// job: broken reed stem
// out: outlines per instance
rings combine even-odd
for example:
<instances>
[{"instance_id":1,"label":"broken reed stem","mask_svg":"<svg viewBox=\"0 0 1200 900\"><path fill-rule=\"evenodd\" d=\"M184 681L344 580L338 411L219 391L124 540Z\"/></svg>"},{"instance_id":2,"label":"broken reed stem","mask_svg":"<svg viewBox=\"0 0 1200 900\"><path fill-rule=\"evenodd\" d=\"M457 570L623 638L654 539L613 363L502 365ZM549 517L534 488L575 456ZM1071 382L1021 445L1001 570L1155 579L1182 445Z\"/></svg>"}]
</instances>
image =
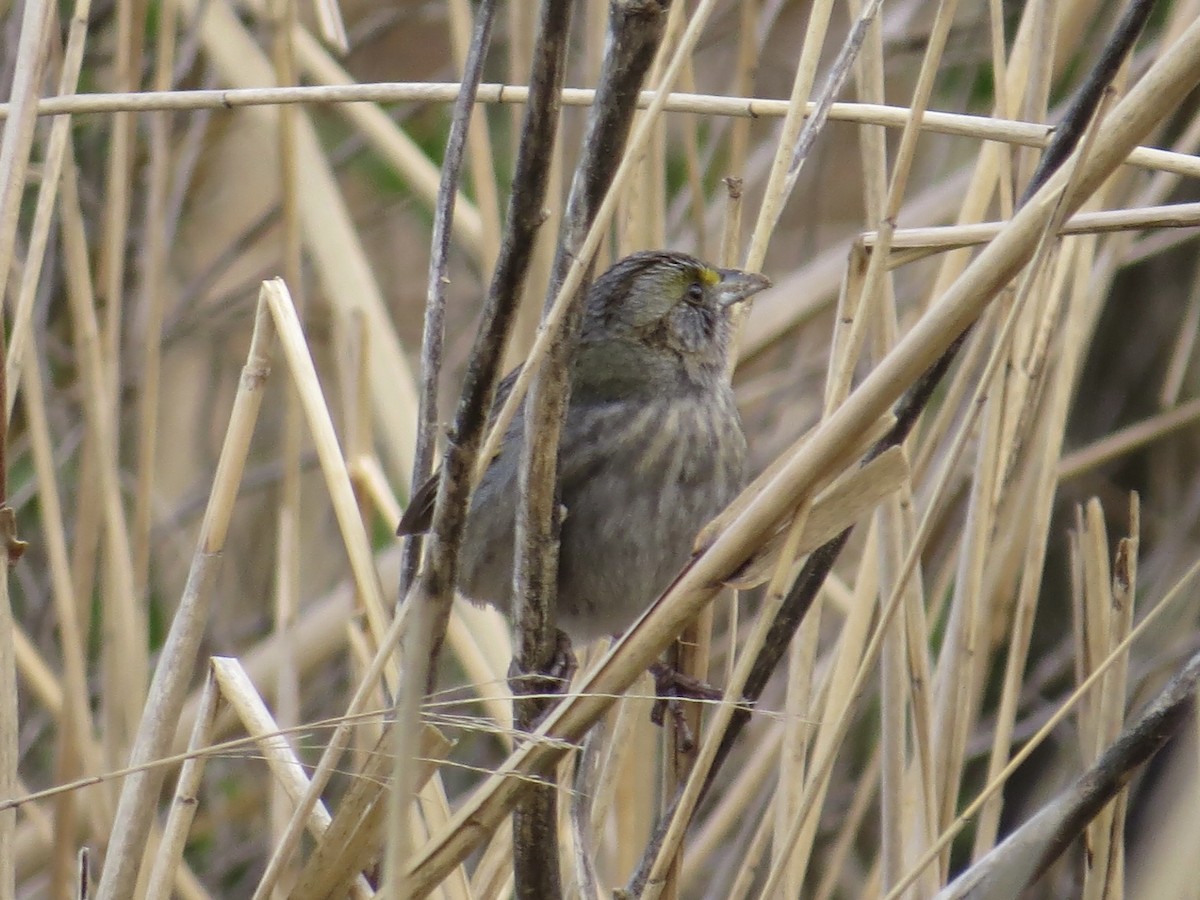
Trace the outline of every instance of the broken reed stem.
<instances>
[{"instance_id":1,"label":"broken reed stem","mask_svg":"<svg viewBox=\"0 0 1200 900\"><path fill-rule=\"evenodd\" d=\"M209 756L202 751L210 746L218 708L219 695L211 664L202 688L196 717L188 744L189 756L181 767L161 841L157 849L146 892L146 900L169 900L177 866L182 857L188 834L197 808L202 778Z\"/></svg>"},{"instance_id":2,"label":"broken reed stem","mask_svg":"<svg viewBox=\"0 0 1200 900\"><path fill-rule=\"evenodd\" d=\"M131 767L147 765L169 752L201 641L208 621L212 590L220 564L233 507L261 403L264 383L270 372L270 351L275 339L275 330L265 297L265 284L259 298L250 346L231 415L186 586L157 662L130 759ZM98 900L117 900L133 894L146 839L153 819L164 775L160 768L147 768L128 775L122 786L104 869L97 890Z\"/></svg>"}]
</instances>

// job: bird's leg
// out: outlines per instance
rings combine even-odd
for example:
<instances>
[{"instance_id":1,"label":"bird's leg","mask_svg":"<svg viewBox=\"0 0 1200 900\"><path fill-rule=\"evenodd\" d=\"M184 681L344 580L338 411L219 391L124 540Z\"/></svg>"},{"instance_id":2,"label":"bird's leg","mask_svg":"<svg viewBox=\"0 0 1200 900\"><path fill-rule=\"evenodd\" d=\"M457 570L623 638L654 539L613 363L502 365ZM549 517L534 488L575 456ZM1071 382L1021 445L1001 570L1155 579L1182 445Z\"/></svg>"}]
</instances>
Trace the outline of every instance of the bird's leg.
<instances>
[{"instance_id":1,"label":"bird's leg","mask_svg":"<svg viewBox=\"0 0 1200 900\"><path fill-rule=\"evenodd\" d=\"M670 712L676 733L677 744L681 752L689 755L695 748L695 737L684 716L682 700L718 701L723 695L722 691L705 682L682 673L672 666L660 661L651 665L649 671L655 682L657 700L651 712L651 719L656 725L663 726L666 712Z\"/></svg>"}]
</instances>

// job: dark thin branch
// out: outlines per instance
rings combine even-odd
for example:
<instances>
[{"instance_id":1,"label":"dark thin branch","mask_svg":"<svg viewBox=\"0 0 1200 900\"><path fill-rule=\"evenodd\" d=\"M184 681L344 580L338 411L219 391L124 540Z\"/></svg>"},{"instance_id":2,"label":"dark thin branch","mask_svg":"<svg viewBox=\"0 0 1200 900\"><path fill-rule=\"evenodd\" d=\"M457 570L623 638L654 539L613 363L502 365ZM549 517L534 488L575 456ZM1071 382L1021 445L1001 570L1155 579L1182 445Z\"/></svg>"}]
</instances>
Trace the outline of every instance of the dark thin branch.
<instances>
[{"instance_id":1,"label":"dark thin branch","mask_svg":"<svg viewBox=\"0 0 1200 900\"><path fill-rule=\"evenodd\" d=\"M938 894L938 900L956 900L960 898L992 896L1009 886L1020 891L1034 884L1076 839L1101 810L1127 785L1134 773L1164 746L1185 724L1194 712L1196 683L1200 676L1200 654L1192 657L1134 723L1129 725L1076 782L1048 803L1036 814Z\"/></svg>"},{"instance_id":2,"label":"dark thin branch","mask_svg":"<svg viewBox=\"0 0 1200 900\"><path fill-rule=\"evenodd\" d=\"M558 429L540 431L538 418L561 422L566 404L560 391L557 404L535 400L526 404L526 439L519 478L521 504L516 514L516 553L513 596L514 632L514 677L510 681L514 696L514 723L518 730L531 731L553 700L546 696L544 680L525 676L551 670L558 644L553 613L557 569L559 520L555 487ZM514 895L522 900L553 900L562 896L557 821L557 792L552 773L545 773L548 782L534 786L513 811ZM543 0L537 40L533 52L533 68L544 71L547 85L543 112L552 142L559 117L573 0ZM533 391L557 375L565 380L565 370L553 371L556 354L552 349L547 364L534 380ZM547 173L549 155L531 159Z\"/></svg>"},{"instance_id":3,"label":"dark thin branch","mask_svg":"<svg viewBox=\"0 0 1200 900\"><path fill-rule=\"evenodd\" d=\"M1028 201L1037 190L1062 164L1079 143L1094 112L1098 107L1105 90L1110 86L1141 33L1155 5L1155 0L1132 0L1081 87L1070 102L1061 122L1056 128L1022 197L1022 204Z\"/></svg>"},{"instance_id":4,"label":"dark thin branch","mask_svg":"<svg viewBox=\"0 0 1200 900\"><path fill-rule=\"evenodd\" d=\"M421 360L422 385L419 400L418 424L409 497L414 497L431 473L437 437L438 389L444 340L445 288L452 225L469 125L495 18L496 0L483 0L476 13L475 29L464 66L461 90L454 103L433 222ZM399 596L404 597L415 573L423 541L420 535L412 534L406 540L401 565Z\"/></svg>"},{"instance_id":5,"label":"dark thin branch","mask_svg":"<svg viewBox=\"0 0 1200 900\"><path fill-rule=\"evenodd\" d=\"M748 708L753 706L786 653L791 640L852 533L853 526L812 553L789 591L753 664L743 695L742 705ZM1026 201L1047 181L1069 156L1079 141L1125 56L1130 52L1140 29L1128 27L1128 14L1113 34L1059 128L1061 134L1070 135L1055 152L1055 161L1039 165L1022 201ZM906 440L939 385L952 366L974 325L969 325L913 385L896 406L896 422L890 431L873 446L864 459L864 463ZM629 890L636 897L643 888L679 799L678 794L662 818L630 882ZM734 713L722 737L718 752L710 769L703 793L707 793L750 717L750 713L739 710ZM1153 0L1141 0L1137 5L1153 6Z\"/></svg>"},{"instance_id":6,"label":"dark thin branch","mask_svg":"<svg viewBox=\"0 0 1200 900\"><path fill-rule=\"evenodd\" d=\"M554 700L550 696L522 696L538 689L545 681L527 675L548 674L560 646L555 621L561 519L557 486L558 446L569 400L569 363L576 343L590 275L589 270L550 344L547 359L531 383L524 414L526 440L520 468L520 506L517 517L513 607L515 651L514 708L517 729L532 730ZM547 313L557 296L616 171L631 128L642 83L660 43L669 1L615 0L610 5L610 25L604 62L567 208L545 303ZM517 897L541 898L561 895L558 867L546 862L558 859L556 792L552 784L532 789L514 811L514 862ZM570 4L562 4L564 46ZM549 2L543 8L543 22L557 4Z\"/></svg>"},{"instance_id":7,"label":"dark thin branch","mask_svg":"<svg viewBox=\"0 0 1200 900\"><path fill-rule=\"evenodd\" d=\"M551 54L536 53L507 212L507 223L496 266L482 310L481 321L443 457L432 519L432 534L415 590L409 592L413 606L403 645L407 668L396 703L397 721L414 728L418 719L421 694L433 691L438 662L451 610L476 461L494 398L501 361L532 256L535 235L543 220L542 210L548 182L548 160L557 131L561 73ZM415 737L406 730L396 732L396 782L389 815L393 830L402 834L405 808L416 790L403 766L416 755ZM406 863L395 844L389 847L387 878L394 887L400 883Z\"/></svg>"},{"instance_id":8,"label":"dark thin branch","mask_svg":"<svg viewBox=\"0 0 1200 900\"><path fill-rule=\"evenodd\" d=\"M1148 761L1177 733L1194 712L1196 683L1200 676L1200 655L1191 658L1135 723L1126 728L1093 765L1076 783L1068 795L1070 806L1061 817L1053 840L1045 845L1029 883L1036 881L1053 863L1096 815L1128 784L1136 769Z\"/></svg>"},{"instance_id":9,"label":"dark thin branch","mask_svg":"<svg viewBox=\"0 0 1200 900\"><path fill-rule=\"evenodd\" d=\"M449 614L470 495L472 475L495 392L501 360L530 263L536 231L542 223L548 176L546 161L551 153L557 127L560 75L545 57L536 54L507 213L507 226L493 277L487 294L455 418L448 435L432 522L432 537L422 577L422 597L435 605L429 677L431 682Z\"/></svg>"}]
</instances>

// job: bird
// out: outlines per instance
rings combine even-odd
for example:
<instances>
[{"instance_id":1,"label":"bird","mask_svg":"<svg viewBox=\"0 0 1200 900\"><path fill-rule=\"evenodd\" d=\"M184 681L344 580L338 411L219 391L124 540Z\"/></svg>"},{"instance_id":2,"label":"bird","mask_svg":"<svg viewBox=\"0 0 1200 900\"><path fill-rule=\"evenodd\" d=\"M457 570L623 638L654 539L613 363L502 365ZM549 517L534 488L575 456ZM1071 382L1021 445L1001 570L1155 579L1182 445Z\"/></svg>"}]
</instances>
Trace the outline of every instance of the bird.
<instances>
[{"instance_id":1,"label":"bird","mask_svg":"<svg viewBox=\"0 0 1200 900\"><path fill-rule=\"evenodd\" d=\"M732 308L771 285L765 275L713 266L685 253L659 250L634 253L616 262L592 282L587 292L578 341L569 362L570 397L560 438L557 492L562 509L555 616L558 626L575 646L624 631L656 599L690 558L698 531L737 495L745 481L747 443L735 401L727 359L733 334ZM459 561L458 590L466 598L511 614L513 557L525 415L518 410L472 496ZM436 475L417 492L399 522L398 533L405 536L429 530L436 491ZM493 419L511 391L520 367L499 383L491 412Z\"/></svg>"}]
</instances>

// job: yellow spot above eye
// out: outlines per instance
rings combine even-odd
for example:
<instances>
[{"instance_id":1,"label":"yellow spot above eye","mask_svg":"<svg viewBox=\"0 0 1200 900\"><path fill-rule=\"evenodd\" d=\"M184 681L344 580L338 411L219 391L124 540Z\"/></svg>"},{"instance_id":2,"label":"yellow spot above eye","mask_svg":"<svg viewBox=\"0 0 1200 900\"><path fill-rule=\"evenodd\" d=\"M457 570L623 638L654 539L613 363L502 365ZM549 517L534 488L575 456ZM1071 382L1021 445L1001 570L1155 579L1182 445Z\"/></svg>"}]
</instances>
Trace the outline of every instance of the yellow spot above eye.
<instances>
[{"instance_id":1,"label":"yellow spot above eye","mask_svg":"<svg viewBox=\"0 0 1200 900\"><path fill-rule=\"evenodd\" d=\"M700 280L710 287L718 284L722 280L720 275L716 270L706 267L702 267L697 273Z\"/></svg>"}]
</instances>

